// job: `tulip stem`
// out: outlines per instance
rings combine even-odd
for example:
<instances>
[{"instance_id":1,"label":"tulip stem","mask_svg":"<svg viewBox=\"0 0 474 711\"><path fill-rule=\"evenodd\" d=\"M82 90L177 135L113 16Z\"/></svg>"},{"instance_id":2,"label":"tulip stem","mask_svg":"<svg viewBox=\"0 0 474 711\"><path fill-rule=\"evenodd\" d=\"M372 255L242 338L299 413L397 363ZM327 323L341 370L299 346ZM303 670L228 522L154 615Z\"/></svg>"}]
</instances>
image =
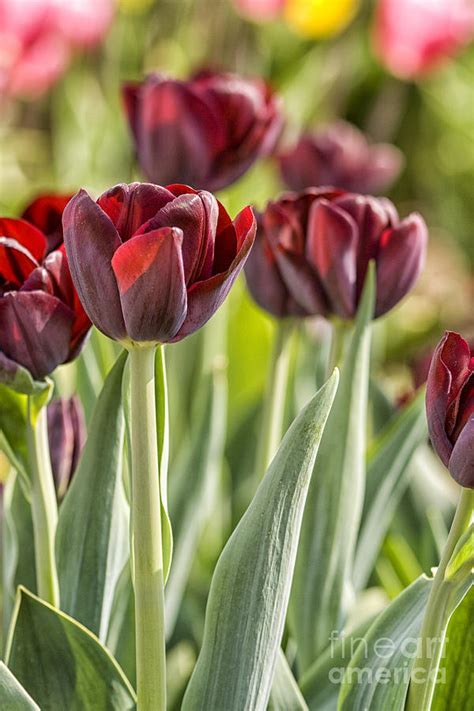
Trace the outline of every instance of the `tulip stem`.
<instances>
[{"instance_id":1,"label":"tulip stem","mask_svg":"<svg viewBox=\"0 0 474 711\"><path fill-rule=\"evenodd\" d=\"M137 711L166 711L166 662L164 604L164 581L160 493L155 396L155 347L137 347L130 350L131 399L132 519L133 558L135 605L136 642Z\"/></svg>"},{"instance_id":2,"label":"tulip stem","mask_svg":"<svg viewBox=\"0 0 474 711\"><path fill-rule=\"evenodd\" d=\"M454 584L446 578L446 570L459 540L468 528L473 515L474 497L474 492L468 489L462 488L460 497L452 524L441 558L439 566L436 571L427 604L420 634L417 657L413 666L411 683L409 691L407 711L429 711L434 696L438 672L448 624L456 606L453 602Z\"/></svg>"},{"instance_id":3,"label":"tulip stem","mask_svg":"<svg viewBox=\"0 0 474 711\"><path fill-rule=\"evenodd\" d=\"M282 433L289 370L291 337L294 327L293 321L286 319L278 322L275 335L264 401L256 461L256 472L259 477L263 476L279 445Z\"/></svg>"},{"instance_id":4,"label":"tulip stem","mask_svg":"<svg viewBox=\"0 0 474 711\"><path fill-rule=\"evenodd\" d=\"M35 418L33 412L33 403L28 396L27 415L27 438L31 483L31 504L34 535L35 563L38 594L41 598L54 606L59 608L59 586L55 558L55 538L58 516L57 501L51 465L48 437L46 405L41 408Z\"/></svg>"}]
</instances>

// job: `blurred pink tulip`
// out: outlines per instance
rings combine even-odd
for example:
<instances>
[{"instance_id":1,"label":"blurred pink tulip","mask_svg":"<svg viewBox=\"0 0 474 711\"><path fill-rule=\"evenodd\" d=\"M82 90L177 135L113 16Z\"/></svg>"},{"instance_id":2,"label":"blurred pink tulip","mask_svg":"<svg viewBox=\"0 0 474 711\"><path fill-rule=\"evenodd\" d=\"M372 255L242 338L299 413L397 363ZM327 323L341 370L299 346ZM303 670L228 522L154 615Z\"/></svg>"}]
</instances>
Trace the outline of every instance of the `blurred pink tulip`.
<instances>
[{"instance_id":1,"label":"blurred pink tulip","mask_svg":"<svg viewBox=\"0 0 474 711\"><path fill-rule=\"evenodd\" d=\"M73 49L93 47L101 40L110 25L114 11L114 0L0 0L0 94L28 96L38 96L54 84L66 69Z\"/></svg>"},{"instance_id":2,"label":"blurred pink tulip","mask_svg":"<svg viewBox=\"0 0 474 711\"><path fill-rule=\"evenodd\" d=\"M285 0L234 0L234 4L239 13L253 20L262 22L276 19L281 13L285 4Z\"/></svg>"},{"instance_id":3,"label":"blurred pink tulip","mask_svg":"<svg viewBox=\"0 0 474 711\"><path fill-rule=\"evenodd\" d=\"M470 0L379 0L375 21L373 41L376 52L382 61L392 73L404 78L413 78L424 74L440 65L443 61L454 55L474 38L474 3Z\"/></svg>"}]
</instances>

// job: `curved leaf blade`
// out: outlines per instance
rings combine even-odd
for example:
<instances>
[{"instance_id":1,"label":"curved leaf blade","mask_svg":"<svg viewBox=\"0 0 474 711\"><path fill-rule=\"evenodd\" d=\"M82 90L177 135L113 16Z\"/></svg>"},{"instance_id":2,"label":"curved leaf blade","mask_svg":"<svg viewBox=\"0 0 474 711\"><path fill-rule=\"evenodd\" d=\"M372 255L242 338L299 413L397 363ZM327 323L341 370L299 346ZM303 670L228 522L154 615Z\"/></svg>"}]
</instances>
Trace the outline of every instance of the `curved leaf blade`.
<instances>
[{"instance_id":1,"label":"curved leaf blade","mask_svg":"<svg viewBox=\"0 0 474 711\"><path fill-rule=\"evenodd\" d=\"M25 690L6 666L3 662L0 662L0 707L5 711L40 711L40 708Z\"/></svg>"},{"instance_id":2,"label":"curved leaf blade","mask_svg":"<svg viewBox=\"0 0 474 711\"><path fill-rule=\"evenodd\" d=\"M225 709L229 711L265 711L268 702L274 669L283 631L304 505L319 443L336 391L338 376L337 371L297 418L286 434L279 449L252 502L224 548L215 569L207 605L203 645L183 702L183 711L197 711L203 709Z\"/></svg>"},{"instance_id":3,"label":"curved leaf blade","mask_svg":"<svg viewBox=\"0 0 474 711\"><path fill-rule=\"evenodd\" d=\"M362 509L365 483L366 422L372 317L376 292L373 266L368 273L354 331L346 353L341 371L341 381L323 436L308 494L308 500L304 514L290 605L290 624L297 643L299 667L303 674L328 645L332 631L341 629L344 625L346 588L352 574L353 557Z\"/></svg>"},{"instance_id":4,"label":"curved leaf blade","mask_svg":"<svg viewBox=\"0 0 474 711\"><path fill-rule=\"evenodd\" d=\"M102 640L106 637L116 584L129 554L128 531L128 509L122 484L122 460L124 429L124 421L121 400L121 382L127 354L122 353L107 378L96 405L89 430L89 435L76 472L60 510L56 541L56 551L60 589L61 609L82 623Z\"/></svg>"},{"instance_id":5,"label":"curved leaf blade","mask_svg":"<svg viewBox=\"0 0 474 711\"><path fill-rule=\"evenodd\" d=\"M91 709L113 709L117 711L127 711L135 708L135 696L132 688L115 660L91 632L67 615L44 602L20 586L7 649L7 664L20 683L35 700L43 711Z\"/></svg>"}]
</instances>

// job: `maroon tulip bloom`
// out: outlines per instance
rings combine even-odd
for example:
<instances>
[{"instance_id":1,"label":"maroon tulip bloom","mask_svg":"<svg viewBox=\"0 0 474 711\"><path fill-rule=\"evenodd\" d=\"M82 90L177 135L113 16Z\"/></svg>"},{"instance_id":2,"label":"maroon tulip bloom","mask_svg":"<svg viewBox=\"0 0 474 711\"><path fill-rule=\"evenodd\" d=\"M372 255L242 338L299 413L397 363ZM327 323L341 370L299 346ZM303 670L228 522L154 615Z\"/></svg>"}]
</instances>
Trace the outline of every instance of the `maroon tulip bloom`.
<instances>
[{"instance_id":1,"label":"maroon tulip bloom","mask_svg":"<svg viewBox=\"0 0 474 711\"><path fill-rule=\"evenodd\" d=\"M84 414L80 399L76 395L69 398L59 398L52 401L47 408L48 433L52 468L58 499L63 499L75 471L86 439L86 432Z\"/></svg>"},{"instance_id":2,"label":"maroon tulip bloom","mask_svg":"<svg viewBox=\"0 0 474 711\"><path fill-rule=\"evenodd\" d=\"M90 319L104 333L117 341L162 342L179 341L205 324L222 303L243 266L253 242L255 233L255 219L249 206L241 211L233 222L221 204L209 193L181 185L171 185L166 188L145 183L112 187L95 202L82 190L68 203L63 218L65 242L74 282Z\"/></svg>"},{"instance_id":3,"label":"maroon tulip bloom","mask_svg":"<svg viewBox=\"0 0 474 711\"><path fill-rule=\"evenodd\" d=\"M414 213L401 221L393 204L386 199L352 194L329 188L323 189L313 188L299 194L287 193L276 201L268 203L264 213L258 217L258 229L254 248L245 269L249 290L259 305L277 317L291 316L336 315L344 319L351 319L356 313L370 259L376 262L377 290L375 315L379 316L387 312L409 292L421 271L426 251L427 231L423 218Z\"/></svg>"},{"instance_id":4,"label":"maroon tulip bloom","mask_svg":"<svg viewBox=\"0 0 474 711\"><path fill-rule=\"evenodd\" d=\"M370 144L364 134L354 126L343 121L339 121L315 133L302 135L294 146L279 155L279 164L283 180L290 190L300 191L310 187L334 185L352 192L363 193L380 193L392 184L399 174L403 164L403 156L395 146L388 144Z\"/></svg>"},{"instance_id":5,"label":"maroon tulip bloom","mask_svg":"<svg viewBox=\"0 0 474 711\"><path fill-rule=\"evenodd\" d=\"M127 84L123 91L125 105L141 168L148 180L160 185L171 183L186 183L211 191L219 190L233 183L245 173L259 157L267 155L272 151L281 131L282 121L279 111L279 101L261 79L245 79L236 75L207 72L198 73L188 81L172 80L158 74L148 76L143 83Z\"/></svg>"},{"instance_id":6,"label":"maroon tulip bloom","mask_svg":"<svg viewBox=\"0 0 474 711\"><path fill-rule=\"evenodd\" d=\"M41 195L26 207L21 217L42 231L46 238L47 242L47 253L57 248L63 243L62 216L65 207L73 195Z\"/></svg>"},{"instance_id":7,"label":"maroon tulip bloom","mask_svg":"<svg viewBox=\"0 0 474 711\"><path fill-rule=\"evenodd\" d=\"M474 352L460 335L454 332L446 332L434 352L427 383L426 405L428 424L431 441L439 457L448 468L453 478L464 487L474 488Z\"/></svg>"},{"instance_id":8,"label":"maroon tulip bloom","mask_svg":"<svg viewBox=\"0 0 474 711\"><path fill-rule=\"evenodd\" d=\"M37 381L49 374L60 364L70 360L77 355L91 325L74 289L68 265L64 247L48 252L47 236L35 226L22 219L2 218L0 222L0 379L11 381L19 366L26 368Z\"/></svg>"}]
</instances>

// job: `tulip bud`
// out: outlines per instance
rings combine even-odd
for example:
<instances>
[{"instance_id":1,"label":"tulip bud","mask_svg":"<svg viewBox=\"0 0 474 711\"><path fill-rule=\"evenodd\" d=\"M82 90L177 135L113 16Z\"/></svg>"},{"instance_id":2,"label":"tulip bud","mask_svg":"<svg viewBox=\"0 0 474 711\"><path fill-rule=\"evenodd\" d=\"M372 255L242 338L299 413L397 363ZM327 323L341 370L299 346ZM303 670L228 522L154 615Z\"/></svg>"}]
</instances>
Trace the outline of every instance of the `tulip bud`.
<instances>
[{"instance_id":1,"label":"tulip bud","mask_svg":"<svg viewBox=\"0 0 474 711\"><path fill-rule=\"evenodd\" d=\"M52 469L58 498L60 501L64 496L74 473L85 442L86 434L84 414L81 402L76 395L69 398L59 398L51 402L47 408L48 432Z\"/></svg>"},{"instance_id":2,"label":"tulip bud","mask_svg":"<svg viewBox=\"0 0 474 711\"><path fill-rule=\"evenodd\" d=\"M299 191L315 186L335 185L346 190L361 193L378 193L390 186L401 170L403 159L401 152L390 144L369 144L364 134L349 123L339 121L315 133L302 135L295 145L279 155L279 164L283 180L289 189Z\"/></svg>"},{"instance_id":3,"label":"tulip bud","mask_svg":"<svg viewBox=\"0 0 474 711\"><path fill-rule=\"evenodd\" d=\"M426 406L429 431L432 444L439 457L448 468L453 478L461 485L468 488L474 488L474 352L459 334L447 331L438 345L433 355L427 382Z\"/></svg>"},{"instance_id":4,"label":"tulip bud","mask_svg":"<svg viewBox=\"0 0 474 711\"><path fill-rule=\"evenodd\" d=\"M357 311L370 259L376 262L377 292L375 316L381 316L397 304L412 288L422 268L426 252L427 230L423 219L415 213L400 221L395 208L388 200L348 193L333 189L319 189L313 188L298 194L288 193L268 204L263 214L258 217L258 227L255 246L245 268L248 287L256 302L275 316L335 315L345 319L352 319Z\"/></svg>"},{"instance_id":5,"label":"tulip bud","mask_svg":"<svg viewBox=\"0 0 474 711\"><path fill-rule=\"evenodd\" d=\"M69 361L78 354L91 325L74 289L63 245L48 254L48 236L32 224L23 219L2 218L0 222L0 381L11 382L19 365L27 370L35 380L41 380L60 364ZM59 234L57 229L50 234L56 242Z\"/></svg>"},{"instance_id":6,"label":"tulip bud","mask_svg":"<svg viewBox=\"0 0 474 711\"><path fill-rule=\"evenodd\" d=\"M179 185L163 187L145 183L112 187L95 202L82 189L68 204L63 216L64 236L73 279L85 309L94 324L109 337L128 344L132 342L162 343L180 340L205 324L222 303L243 266L253 242L255 233L255 219L249 206L241 211L233 222L223 207L210 193Z\"/></svg>"},{"instance_id":7,"label":"tulip bud","mask_svg":"<svg viewBox=\"0 0 474 711\"><path fill-rule=\"evenodd\" d=\"M282 127L282 121L279 111L279 101L264 82L258 79L245 79L232 74L201 72L187 81L172 80L156 74L148 76L143 83L129 84L124 87L124 101L141 168L148 180L161 185L178 182L193 185L206 190L219 190L233 183L245 173L259 157L268 155L273 149Z\"/></svg>"}]
</instances>

